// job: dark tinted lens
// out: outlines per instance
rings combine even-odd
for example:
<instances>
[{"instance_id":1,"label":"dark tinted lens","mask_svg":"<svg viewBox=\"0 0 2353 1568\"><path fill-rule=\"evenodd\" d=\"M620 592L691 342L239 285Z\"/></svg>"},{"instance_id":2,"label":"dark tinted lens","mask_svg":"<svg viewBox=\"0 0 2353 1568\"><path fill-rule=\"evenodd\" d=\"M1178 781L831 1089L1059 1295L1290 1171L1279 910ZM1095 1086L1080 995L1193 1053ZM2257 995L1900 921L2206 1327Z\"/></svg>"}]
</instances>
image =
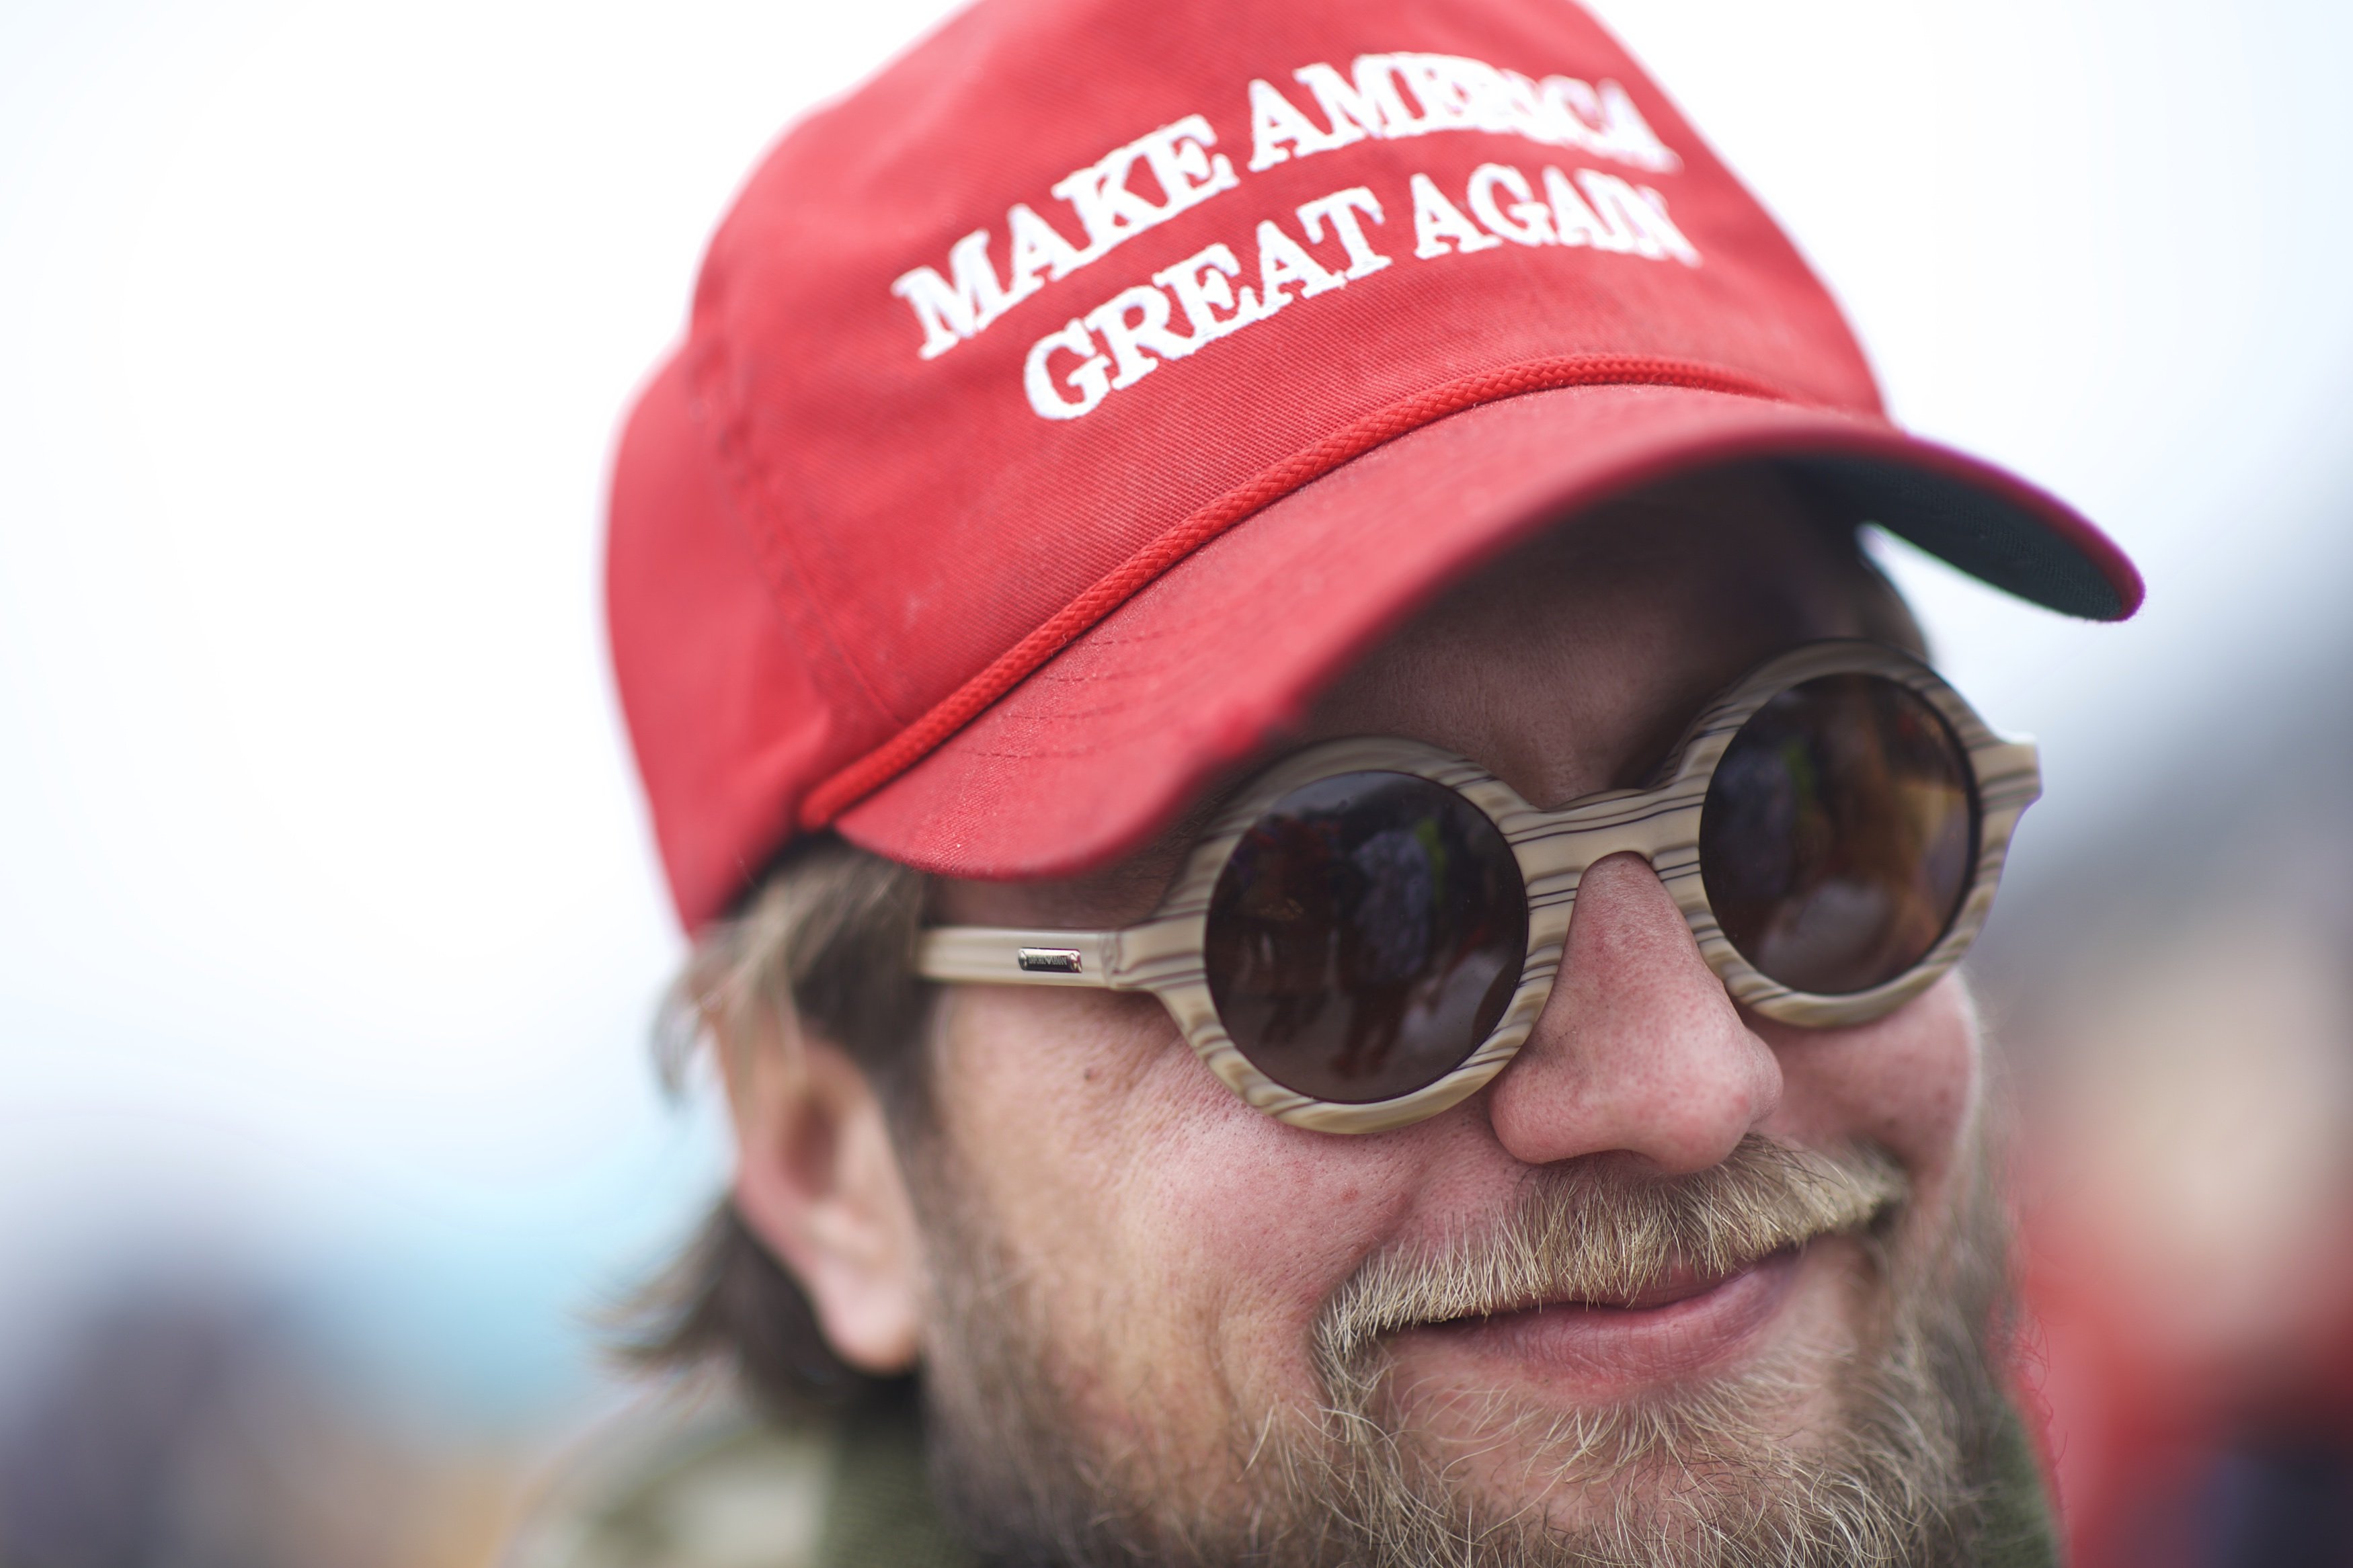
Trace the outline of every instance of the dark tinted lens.
<instances>
[{"instance_id":1,"label":"dark tinted lens","mask_svg":"<svg viewBox=\"0 0 2353 1568\"><path fill-rule=\"evenodd\" d=\"M1276 1083L1324 1100L1359 1103L1392 1099L1432 1083L1461 1062L1495 1026L1519 981L1526 945L1526 896L1508 844L1486 816L1452 791L1409 774L1366 771L1318 782L1286 795L1254 824L1234 850L1216 886L1207 921L1207 969L1221 1021L1243 1055Z\"/></svg>"},{"instance_id":2,"label":"dark tinted lens","mask_svg":"<svg viewBox=\"0 0 2353 1568\"><path fill-rule=\"evenodd\" d=\"M1977 849L1977 807L1966 753L1940 715L1923 699L1891 679L1841 674L1811 680L1778 696L1749 719L1720 761L1704 804L1700 834L1701 867L1709 901L1727 939L1760 973L1799 991L1831 994L1860 992L1894 979L1920 961L1945 933L1967 889Z\"/></svg>"}]
</instances>

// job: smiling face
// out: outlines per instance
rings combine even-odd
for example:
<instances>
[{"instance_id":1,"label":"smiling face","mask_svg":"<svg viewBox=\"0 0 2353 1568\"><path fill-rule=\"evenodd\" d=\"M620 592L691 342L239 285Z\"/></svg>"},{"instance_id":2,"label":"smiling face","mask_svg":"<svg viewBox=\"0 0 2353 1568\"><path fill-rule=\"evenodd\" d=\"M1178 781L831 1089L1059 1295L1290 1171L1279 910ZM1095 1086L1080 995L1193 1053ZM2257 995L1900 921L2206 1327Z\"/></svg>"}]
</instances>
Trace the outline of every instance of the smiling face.
<instances>
[{"instance_id":1,"label":"smiling face","mask_svg":"<svg viewBox=\"0 0 2353 1568\"><path fill-rule=\"evenodd\" d=\"M1979 1049L1965 994L1952 979L1868 1026L1817 1032L1772 1023L1735 1006L1651 868L1627 856L1597 865L1582 882L1559 980L1526 1047L1486 1089L1426 1121L1364 1137L1303 1131L1251 1110L1205 1070L1152 996L1054 988L952 987L936 1022L930 1130L910 1152L911 1183L929 1259L918 1333L955 1502L981 1533L1071 1555L1123 1540L1171 1557L1279 1547L1303 1562L1369 1554L1401 1562L1468 1536L1503 1561L1538 1561L1570 1540L1590 1552L1682 1549L1700 1559L1816 1531L1882 1531L1889 1552L1920 1553L1966 1479L1953 1471L1987 1417L1978 1141ZM1469 756L1542 806L1642 781L1705 700L1766 656L1819 637L1902 635L1903 612L1853 554L1766 488L1692 481L1582 519L1449 594L1327 691L1299 739L1389 733ZM934 918L961 923L1104 929L1148 915L1187 849L1199 814L1133 858L1072 883L946 885ZM1812 1494L1902 1492L1828 1524L1803 1512Z\"/></svg>"}]
</instances>

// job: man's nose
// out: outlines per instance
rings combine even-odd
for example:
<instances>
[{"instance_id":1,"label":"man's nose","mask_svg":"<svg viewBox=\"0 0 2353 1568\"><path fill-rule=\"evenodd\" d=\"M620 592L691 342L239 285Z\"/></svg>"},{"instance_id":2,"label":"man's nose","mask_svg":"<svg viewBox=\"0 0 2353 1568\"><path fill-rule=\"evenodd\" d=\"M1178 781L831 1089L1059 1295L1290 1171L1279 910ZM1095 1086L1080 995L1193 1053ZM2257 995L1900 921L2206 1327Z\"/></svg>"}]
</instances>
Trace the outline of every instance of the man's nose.
<instances>
[{"instance_id":1,"label":"man's nose","mask_svg":"<svg viewBox=\"0 0 2353 1568\"><path fill-rule=\"evenodd\" d=\"M1746 1026L1717 976L1708 968L1681 912L1647 862L1623 853L1596 863L1581 880L1558 979L1529 1040L1490 1090L1490 1114L1496 1135L1511 1154L1530 1164L1548 1163L1594 1152L1624 1152L1641 1156L1665 1173L1686 1173L1714 1165L1778 1106L1783 1087L1778 1062L1766 1043Z\"/></svg>"}]
</instances>

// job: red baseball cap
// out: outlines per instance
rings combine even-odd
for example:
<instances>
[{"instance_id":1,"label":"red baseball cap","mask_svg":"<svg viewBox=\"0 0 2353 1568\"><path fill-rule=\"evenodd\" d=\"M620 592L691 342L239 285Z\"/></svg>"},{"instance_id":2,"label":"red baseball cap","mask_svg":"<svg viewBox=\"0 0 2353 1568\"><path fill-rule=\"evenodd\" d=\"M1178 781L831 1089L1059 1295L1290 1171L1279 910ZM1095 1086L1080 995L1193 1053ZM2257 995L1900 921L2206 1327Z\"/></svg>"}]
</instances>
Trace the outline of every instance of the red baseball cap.
<instances>
[{"instance_id":1,"label":"red baseball cap","mask_svg":"<svg viewBox=\"0 0 2353 1568\"><path fill-rule=\"evenodd\" d=\"M610 510L608 607L617 677L677 907L691 929L724 911L793 837L828 826L889 858L958 878L1050 878L1096 866L1142 843L1212 775L1249 757L1349 662L1451 581L1571 510L1672 471L1738 459L1772 461L1835 517L1879 523L1996 586L2078 616L2121 619L2140 602L2139 577L2116 546L2061 501L1983 463L1897 430L1840 310L1782 234L1612 37L1567 0L985 0L783 140L754 175L710 247L686 340L642 391L618 450Z\"/></svg>"}]
</instances>

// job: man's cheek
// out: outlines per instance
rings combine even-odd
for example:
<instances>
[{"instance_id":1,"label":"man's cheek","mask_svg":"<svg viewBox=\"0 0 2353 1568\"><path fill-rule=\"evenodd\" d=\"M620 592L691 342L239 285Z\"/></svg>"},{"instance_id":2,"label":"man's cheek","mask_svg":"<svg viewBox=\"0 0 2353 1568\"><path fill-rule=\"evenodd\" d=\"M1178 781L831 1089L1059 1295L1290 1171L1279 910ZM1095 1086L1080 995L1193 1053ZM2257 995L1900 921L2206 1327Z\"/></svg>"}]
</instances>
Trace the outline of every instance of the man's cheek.
<instances>
[{"instance_id":1,"label":"man's cheek","mask_svg":"<svg viewBox=\"0 0 2353 1568\"><path fill-rule=\"evenodd\" d=\"M1170 1301L1215 1295L1241 1309L1252 1299L1305 1294L1310 1312L1364 1248L1355 1238L1396 1207L1379 1194L1396 1184L1393 1167L1367 1141L1295 1130L1250 1109L1201 1063L1155 1002L1143 1010L1085 1005L1095 998L1071 998L1052 1017L990 1016L973 1042L990 1122L977 1136L1024 1175L1004 1197L1020 1211L1023 1227L1045 1241L1089 1231L1088 1246L1108 1247L1130 1279L1149 1286L1149 1297Z\"/></svg>"},{"instance_id":2,"label":"man's cheek","mask_svg":"<svg viewBox=\"0 0 2353 1568\"><path fill-rule=\"evenodd\" d=\"M936 1078L941 1121L953 1128L971 1173L987 1184L995 1209L1023 1231L1043 1236L1088 1224L1115 1202L1130 1173L1145 1083L1168 1069L1167 1046L1182 1049L1162 1011L1150 998L1076 992L975 987L955 992L944 1017Z\"/></svg>"},{"instance_id":3,"label":"man's cheek","mask_svg":"<svg viewBox=\"0 0 2353 1568\"><path fill-rule=\"evenodd\" d=\"M955 1127L960 1159L1023 1268L1041 1286L1065 1350L1089 1345L1087 1359L1133 1363L1128 1373L1099 1366L1110 1382L1181 1383L1222 1362L1238 1342L1261 1342L1295 1321L1299 1341L1317 1305L1362 1252L1347 1239L1365 1226L1350 1215L1369 1206L1366 1185L1348 1177L1350 1141L1299 1131L1252 1111L1202 1067L1158 1006L1119 1006L1132 998L975 992L959 996L946 1036L942 1119Z\"/></svg>"},{"instance_id":4,"label":"man's cheek","mask_svg":"<svg viewBox=\"0 0 2353 1568\"><path fill-rule=\"evenodd\" d=\"M1957 976L1947 976L1908 1005L1874 1023L1849 1029L1816 1030L1750 1019L1781 1061L1785 1098L1767 1131L1808 1145L1864 1141L1891 1150L1917 1180L1934 1180L1949 1165L1978 1102L1982 1063L1978 1020Z\"/></svg>"},{"instance_id":5,"label":"man's cheek","mask_svg":"<svg viewBox=\"0 0 2353 1568\"><path fill-rule=\"evenodd\" d=\"M1246 1408L1316 1395L1310 1353L1313 1326L1322 1304L1395 1226L1409 1203L1410 1190L1377 1142L1302 1131L1258 1114L1214 1082L1215 1095L1157 1143L1156 1157L1135 1194L1135 1235L1150 1255L1137 1260L1157 1279L1170 1303L1182 1303L1186 1352L1204 1352L1233 1399Z\"/></svg>"}]
</instances>

